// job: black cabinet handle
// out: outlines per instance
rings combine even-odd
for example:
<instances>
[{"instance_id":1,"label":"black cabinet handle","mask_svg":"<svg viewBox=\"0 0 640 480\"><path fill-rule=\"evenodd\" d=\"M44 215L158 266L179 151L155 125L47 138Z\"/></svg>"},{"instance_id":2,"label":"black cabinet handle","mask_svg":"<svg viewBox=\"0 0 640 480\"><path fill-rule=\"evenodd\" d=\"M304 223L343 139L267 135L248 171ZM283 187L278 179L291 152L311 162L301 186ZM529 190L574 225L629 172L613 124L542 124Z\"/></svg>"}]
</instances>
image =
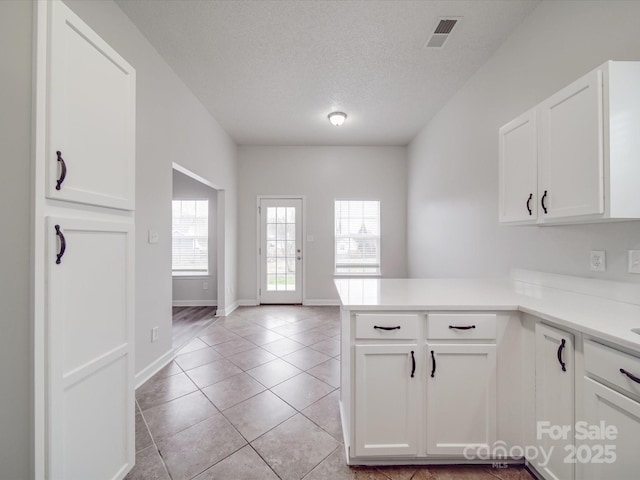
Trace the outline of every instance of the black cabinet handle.
<instances>
[{"instance_id":1,"label":"black cabinet handle","mask_svg":"<svg viewBox=\"0 0 640 480\"><path fill-rule=\"evenodd\" d=\"M526 207L530 216L532 215L532 210L530 206L530 203L532 199L532 194L531 192L528 198L526 203Z\"/></svg>"},{"instance_id":2,"label":"black cabinet handle","mask_svg":"<svg viewBox=\"0 0 640 480\"><path fill-rule=\"evenodd\" d=\"M60 163L61 167L61 172L60 176L57 181L55 189L57 190L61 190L61 186L66 177L67 172L67 168L64 159L63 160L61 151L56 151L57 157L57 161Z\"/></svg>"},{"instance_id":3,"label":"black cabinet handle","mask_svg":"<svg viewBox=\"0 0 640 480\"><path fill-rule=\"evenodd\" d=\"M432 367L431 376L433 378L434 378L436 369L436 362L435 355L433 350L431 350Z\"/></svg>"},{"instance_id":4,"label":"black cabinet handle","mask_svg":"<svg viewBox=\"0 0 640 480\"><path fill-rule=\"evenodd\" d=\"M559 347L557 351L557 358L562 368L562 372L566 372L566 364L563 362L562 357L562 353L564 349L566 344L565 339L562 339Z\"/></svg>"},{"instance_id":5,"label":"black cabinet handle","mask_svg":"<svg viewBox=\"0 0 640 480\"><path fill-rule=\"evenodd\" d=\"M640 378L637 377L631 373L622 368L621 367L620 372L628 377L628 378L637 383L640 383Z\"/></svg>"},{"instance_id":6,"label":"black cabinet handle","mask_svg":"<svg viewBox=\"0 0 640 480\"><path fill-rule=\"evenodd\" d=\"M393 327L375 326L374 324L374 329L384 330L387 331L394 330L398 330L402 327L398 326Z\"/></svg>"},{"instance_id":7,"label":"black cabinet handle","mask_svg":"<svg viewBox=\"0 0 640 480\"><path fill-rule=\"evenodd\" d=\"M467 330L471 329L475 329L476 327L475 325L461 326L459 326L449 325L449 329Z\"/></svg>"},{"instance_id":8,"label":"black cabinet handle","mask_svg":"<svg viewBox=\"0 0 640 480\"><path fill-rule=\"evenodd\" d=\"M66 248L66 241L64 236L61 230L59 225L55 225L56 235L59 237L60 241L60 248L59 252L56 256L56 264L60 264L61 263L61 259L63 256L65 252Z\"/></svg>"},{"instance_id":9,"label":"black cabinet handle","mask_svg":"<svg viewBox=\"0 0 640 480\"><path fill-rule=\"evenodd\" d=\"M547 196L547 190L545 190L543 195L541 199L541 205L545 214L547 214L548 213L547 208L545 204L545 199Z\"/></svg>"},{"instance_id":10,"label":"black cabinet handle","mask_svg":"<svg viewBox=\"0 0 640 480\"><path fill-rule=\"evenodd\" d=\"M411 377L412 378L414 378L415 371L416 367L416 363L414 353L414 351L411 351L412 366Z\"/></svg>"}]
</instances>

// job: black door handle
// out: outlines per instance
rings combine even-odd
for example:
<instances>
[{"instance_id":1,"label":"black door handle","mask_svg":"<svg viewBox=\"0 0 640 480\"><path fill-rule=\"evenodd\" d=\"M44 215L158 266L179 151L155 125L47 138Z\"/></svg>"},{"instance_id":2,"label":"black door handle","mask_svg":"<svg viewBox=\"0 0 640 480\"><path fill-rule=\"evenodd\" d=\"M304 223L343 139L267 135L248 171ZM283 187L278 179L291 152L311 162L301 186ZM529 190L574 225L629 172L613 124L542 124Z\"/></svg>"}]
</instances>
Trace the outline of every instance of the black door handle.
<instances>
[{"instance_id":1,"label":"black door handle","mask_svg":"<svg viewBox=\"0 0 640 480\"><path fill-rule=\"evenodd\" d=\"M433 378L434 378L436 369L436 362L435 355L433 350L431 350L432 367L431 376Z\"/></svg>"},{"instance_id":2,"label":"black door handle","mask_svg":"<svg viewBox=\"0 0 640 480\"><path fill-rule=\"evenodd\" d=\"M526 207L530 216L532 215L532 210L530 206L530 203L532 199L532 194L531 192L528 198L526 203Z\"/></svg>"},{"instance_id":3,"label":"black door handle","mask_svg":"<svg viewBox=\"0 0 640 480\"><path fill-rule=\"evenodd\" d=\"M60 249L57 255L56 256L56 264L60 264L61 263L61 259L63 256L66 250L66 240L61 230L59 225L55 225L56 235L59 237L60 241Z\"/></svg>"},{"instance_id":4,"label":"black door handle","mask_svg":"<svg viewBox=\"0 0 640 480\"><path fill-rule=\"evenodd\" d=\"M624 369L623 370L621 367L620 372L628 377L628 378L637 383L640 383L640 378L637 377Z\"/></svg>"},{"instance_id":5,"label":"black door handle","mask_svg":"<svg viewBox=\"0 0 640 480\"><path fill-rule=\"evenodd\" d=\"M414 378L415 371L416 367L416 363L414 353L414 351L411 351L412 366L411 377L412 378Z\"/></svg>"},{"instance_id":6,"label":"black door handle","mask_svg":"<svg viewBox=\"0 0 640 480\"><path fill-rule=\"evenodd\" d=\"M61 171L60 176L57 181L55 189L57 190L61 190L61 186L66 177L67 172L67 168L64 159L63 160L61 151L57 151L56 153L57 157L57 161L60 163L61 167Z\"/></svg>"},{"instance_id":7,"label":"black door handle","mask_svg":"<svg viewBox=\"0 0 640 480\"><path fill-rule=\"evenodd\" d=\"M378 329L387 331L396 330L400 329L401 327L400 326L390 327L378 326L374 325L374 329Z\"/></svg>"},{"instance_id":8,"label":"black door handle","mask_svg":"<svg viewBox=\"0 0 640 480\"><path fill-rule=\"evenodd\" d=\"M459 326L449 325L449 329L467 330L471 329L475 329L476 327L475 325L463 326Z\"/></svg>"},{"instance_id":9,"label":"black door handle","mask_svg":"<svg viewBox=\"0 0 640 480\"><path fill-rule=\"evenodd\" d=\"M557 357L560 364L562 368L562 371L566 372L566 364L563 362L562 357L562 353L565 347L565 339L562 339L559 347L557 351Z\"/></svg>"},{"instance_id":10,"label":"black door handle","mask_svg":"<svg viewBox=\"0 0 640 480\"><path fill-rule=\"evenodd\" d=\"M547 208L545 204L545 199L547 196L547 190L545 190L543 195L541 199L541 205L545 214L547 214L548 213Z\"/></svg>"}]
</instances>

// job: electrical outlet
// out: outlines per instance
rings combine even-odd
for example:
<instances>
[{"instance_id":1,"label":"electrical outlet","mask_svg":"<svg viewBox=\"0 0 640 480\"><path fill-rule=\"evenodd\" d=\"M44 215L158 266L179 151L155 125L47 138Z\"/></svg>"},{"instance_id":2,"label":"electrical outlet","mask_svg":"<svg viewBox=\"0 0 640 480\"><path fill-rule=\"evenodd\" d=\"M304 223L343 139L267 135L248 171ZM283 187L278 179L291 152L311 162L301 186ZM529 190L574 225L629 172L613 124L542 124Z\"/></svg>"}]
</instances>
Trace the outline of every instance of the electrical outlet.
<instances>
[{"instance_id":1,"label":"electrical outlet","mask_svg":"<svg viewBox=\"0 0 640 480\"><path fill-rule=\"evenodd\" d=\"M151 331L151 342L155 342L158 338L158 327L156 326L157 327L153 327Z\"/></svg>"},{"instance_id":2,"label":"electrical outlet","mask_svg":"<svg viewBox=\"0 0 640 480\"><path fill-rule=\"evenodd\" d=\"M606 260L605 251L591 251L590 262L591 271L604 272L606 269Z\"/></svg>"},{"instance_id":3,"label":"electrical outlet","mask_svg":"<svg viewBox=\"0 0 640 480\"><path fill-rule=\"evenodd\" d=\"M628 250L628 273L640 274L640 250Z\"/></svg>"},{"instance_id":4,"label":"electrical outlet","mask_svg":"<svg viewBox=\"0 0 640 480\"><path fill-rule=\"evenodd\" d=\"M208 288L208 283L207 281L203 281L202 286L203 290L207 290Z\"/></svg>"}]
</instances>

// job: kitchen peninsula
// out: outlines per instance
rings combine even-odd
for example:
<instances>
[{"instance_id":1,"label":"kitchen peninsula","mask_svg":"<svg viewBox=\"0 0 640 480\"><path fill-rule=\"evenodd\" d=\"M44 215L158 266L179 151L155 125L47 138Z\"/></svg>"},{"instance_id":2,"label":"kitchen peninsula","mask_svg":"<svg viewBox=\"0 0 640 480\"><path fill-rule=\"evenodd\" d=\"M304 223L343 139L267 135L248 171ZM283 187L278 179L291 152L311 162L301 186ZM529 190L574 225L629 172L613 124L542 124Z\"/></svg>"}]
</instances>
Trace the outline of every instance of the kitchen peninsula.
<instances>
[{"instance_id":1,"label":"kitchen peninsula","mask_svg":"<svg viewBox=\"0 0 640 480\"><path fill-rule=\"evenodd\" d=\"M634 331L640 326L640 285L597 280L514 269L511 280L479 279L384 279L358 278L334 280L341 300L341 412L346 453L350 464L408 464L526 462L544 478L631 478L639 463L632 447L640 432L640 335ZM575 427L579 420L589 425L614 424L618 433L610 448L616 461L596 462L602 442L585 443L572 434L565 438L556 438L541 428L546 425ZM564 461L579 450L582 457L574 463Z\"/></svg>"}]
</instances>

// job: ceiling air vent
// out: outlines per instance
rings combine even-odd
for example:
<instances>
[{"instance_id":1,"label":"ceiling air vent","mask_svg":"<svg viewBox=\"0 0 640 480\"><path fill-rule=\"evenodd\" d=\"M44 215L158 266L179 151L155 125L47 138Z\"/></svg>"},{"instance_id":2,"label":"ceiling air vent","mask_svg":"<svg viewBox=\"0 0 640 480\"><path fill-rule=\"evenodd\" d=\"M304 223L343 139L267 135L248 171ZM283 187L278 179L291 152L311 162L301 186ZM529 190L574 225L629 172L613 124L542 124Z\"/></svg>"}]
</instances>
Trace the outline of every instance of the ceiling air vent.
<instances>
[{"instance_id":1,"label":"ceiling air vent","mask_svg":"<svg viewBox=\"0 0 640 480\"><path fill-rule=\"evenodd\" d=\"M447 17L445 18L440 18L438 23L433 33L428 40L426 44L426 48L439 48L443 47L445 43L453 29L460 19L459 17Z\"/></svg>"}]
</instances>

